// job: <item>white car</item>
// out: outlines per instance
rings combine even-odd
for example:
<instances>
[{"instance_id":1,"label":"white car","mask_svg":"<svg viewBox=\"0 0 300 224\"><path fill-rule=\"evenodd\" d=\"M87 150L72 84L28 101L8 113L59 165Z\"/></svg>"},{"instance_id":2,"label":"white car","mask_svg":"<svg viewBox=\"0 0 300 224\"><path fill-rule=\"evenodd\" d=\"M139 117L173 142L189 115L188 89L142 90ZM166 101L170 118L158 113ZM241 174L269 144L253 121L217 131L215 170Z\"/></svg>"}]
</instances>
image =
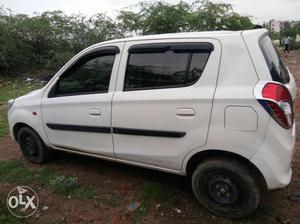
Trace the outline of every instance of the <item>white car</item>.
<instances>
[{"instance_id":1,"label":"white car","mask_svg":"<svg viewBox=\"0 0 300 224\"><path fill-rule=\"evenodd\" d=\"M8 102L9 109L8 116L11 136L19 145L25 157L32 163L44 163L54 149L91 156L191 177L191 184L196 197L203 206L215 214L223 217L238 218L248 216L258 207L264 189L278 189L288 185L292 177L291 163L294 152L295 138L294 105L296 94L296 85L293 77L275 49L266 29L231 32L227 31L168 34L138 37L103 42L89 47L72 58L43 88Z\"/></svg>"}]
</instances>

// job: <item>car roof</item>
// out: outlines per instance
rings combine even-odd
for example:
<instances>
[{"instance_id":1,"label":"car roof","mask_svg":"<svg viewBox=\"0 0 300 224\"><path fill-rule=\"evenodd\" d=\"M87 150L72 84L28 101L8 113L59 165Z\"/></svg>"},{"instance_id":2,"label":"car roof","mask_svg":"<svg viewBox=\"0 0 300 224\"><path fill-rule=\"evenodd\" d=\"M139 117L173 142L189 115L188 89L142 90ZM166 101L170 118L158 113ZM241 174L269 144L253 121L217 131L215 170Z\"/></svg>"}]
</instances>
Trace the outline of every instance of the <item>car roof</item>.
<instances>
[{"instance_id":1,"label":"car roof","mask_svg":"<svg viewBox=\"0 0 300 224\"><path fill-rule=\"evenodd\" d=\"M121 42L139 41L144 40L154 40L173 39L180 39L187 38L185 39L196 38L215 38L219 39L223 36L233 35L234 36L238 35L239 37L241 34L246 35L251 35L260 36L269 31L266 29L252 29L254 30L236 31L215 31L195 32L190 32L172 33L162 34L150 35L140 36L125 38L106 41L100 43L98 43L102 45L105 44L109 44Z\"/></svg>"},{"instance_id":2,"label":"car roof","mask_svg":"<svg viewBox=\"0 0 300 224\"><path fill-rule=\"evenodd\" d=\"M223 38L227 37L242 37L242 36L256 39L261 38L259 37L268 33L268 29L252 29L254 30L234 31L215 31L195 32L191 32L171 33L165 34L149 35L132 37L119 39L110 40L98 43L90 46L82 50L80 53L88 52L89 50L99 48L97 47L107 46L115 44L120 43L135 41L159 40L163 40L182 39L194 39L201 38L212 39L216 39L220 41L222 41Z\"/></svg>"}]
</instances>

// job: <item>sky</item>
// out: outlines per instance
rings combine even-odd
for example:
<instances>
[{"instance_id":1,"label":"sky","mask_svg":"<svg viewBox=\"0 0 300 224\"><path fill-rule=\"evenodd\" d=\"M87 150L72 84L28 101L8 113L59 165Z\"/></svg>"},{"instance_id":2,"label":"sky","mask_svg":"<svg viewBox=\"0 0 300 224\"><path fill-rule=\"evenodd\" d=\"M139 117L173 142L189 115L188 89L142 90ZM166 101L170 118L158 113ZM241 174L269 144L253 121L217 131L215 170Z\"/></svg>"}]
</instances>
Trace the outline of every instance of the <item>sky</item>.
<instances>
[{"instance_id":1,"label":"sky","mask_svg":"<svg viewBox=\"0 0 300 224\"><path fill-rule=\"evenodd\" d=\"M46 11L61 10L68 14L77 13L81 13L89 16L100 12L104 12L108 15L114 17L118 11L125 8L134 9L134 6L141 0L0 0L0 6L11 9L15 13L22 13L32 15L35 11L40 13ZM278 20L300 20L300 0L211 0L214 2L223 2L232 4L235 11L243 15L251 15L254 22L259 23L273 19ZM179 0L164 0L165 2L173 4L179 2ZM185 0L185 2L191 3L194 0Z\"/></svg>"}]
</instances>

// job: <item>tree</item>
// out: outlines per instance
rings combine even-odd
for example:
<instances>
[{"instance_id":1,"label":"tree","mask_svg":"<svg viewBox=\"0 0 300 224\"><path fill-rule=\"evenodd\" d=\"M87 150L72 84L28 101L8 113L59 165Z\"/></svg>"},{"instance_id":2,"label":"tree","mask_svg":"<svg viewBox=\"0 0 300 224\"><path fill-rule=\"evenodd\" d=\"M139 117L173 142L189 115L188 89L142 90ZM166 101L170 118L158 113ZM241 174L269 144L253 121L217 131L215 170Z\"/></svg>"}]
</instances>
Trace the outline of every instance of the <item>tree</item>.
<instances>
[{"instance_id":1,"label":"tree","mask_svg":"<svg viewBox=\"0 0 300 224\"><path fill-rule=\"evenodd\" d=\"M182 1L174 5L163 2L145 3L140 3L138 6L138 12L127 11L125 10L121 11L117 18L121 28L127 35L148 34L173 33L175 32L194 31L221 30L240 30L253 28L253 24L248 16L242 16L234 12L230 4L220 3L214 3L207 0L202 1L196 1L190 5Z\"/></svg>"},{"instance_id":2,"label":"tree","mask_svg":"<svg viewBox=\"0 0 300 224\"><path fill-rule=\"evenodd\" d=\"M61 11L49 11L31 16L21 14L13 15L10 10L0 7L0 71L4 73L21 72L40 68L47 69L56 69L60 67L75 54L90 45L106 40L129 36L194 31L221 30L234 30L251 29L253 25L249 17L240 15L234 12L230 4L218 3L214 3L207 0L200 0L191 4L181 1L176 4L169 4L162 1L149 3L150 2L141 2L136 6L136 10L123 10L119 12L115 20L101 13L88 17L81 14L73 15L67 15ZM295 30L287 30L286 32L294 36Z\"/></svg>"},{"instance_id":3,"label":"tree","mask_svg":"<svg viewBox=\"0 0 300 224\"><path fill-rule=\"evenodd\" d=\"M184 2L180 2L175 5L170 5L162 2L153 3L147 4L148 3L141 4L140 21L142 22L141 26L142 30L142 34L151 34L172 33L186 31L188 26L187 22L187 18L189 15L190 6Z\"/></svg>"},{"instance_id":4,"label":"tree","mask_svg":"<svg viewBox=\"0 0 300 224\"><path fill-rule=\"evenodd\" d=\"M300 23L293 26L294 27L288 26L280 32L280 36L281 38L286 37L290 37L294 39L296 38L297 34L300 34Z\"/></svg>"}]
</instances>

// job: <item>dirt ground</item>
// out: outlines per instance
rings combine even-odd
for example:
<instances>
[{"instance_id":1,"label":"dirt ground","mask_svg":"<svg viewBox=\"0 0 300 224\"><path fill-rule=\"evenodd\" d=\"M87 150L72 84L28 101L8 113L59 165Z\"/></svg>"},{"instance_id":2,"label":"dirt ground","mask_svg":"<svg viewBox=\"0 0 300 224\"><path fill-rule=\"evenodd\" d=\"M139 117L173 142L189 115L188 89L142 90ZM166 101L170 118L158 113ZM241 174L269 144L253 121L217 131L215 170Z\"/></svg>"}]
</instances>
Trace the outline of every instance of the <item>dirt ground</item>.
<instances>
[{"instance_id":1,"label":"dirt ground","mask_svg":"<svg viewBox=\"0 0 300 224\"><path fill-rule=\"evenodd\" d=\"M208 212L198 203L193 195L189 182L187 178L150 170L114 163L102 160L63 153L58 153L50 163L43 165L52 169L61 174L77 176L80 183L85 183L95 188L100 198L90 199L76 199L54 193L46 187L41 189L39 186L32 185L39 195L40 203L39 210L33 217L23 220L26 223L250 223L263 223L300 224L300 218L300 133L297 131L297 136L296 153L293 164L293 178L291 184L283 190L272 191L266 194L261 205L254 215L246 219L235 221L219 218L212 215ZM157 183L167 187L175 192L175 196L169 201L158 198L149 199L148 204L148 209L144 212L128 211L127 206L132 201L138 200L138 193L144 183ZM35 168L42 167L38 165L33 165L26 162L17 145L13 144L8 135L0 143L0 160L18 160L25 164L26 167ZM298 94L300 93L300 51L292 52L284 57L290 69L296 78L298 88ZM0 182L0 195L7 195L10 190L15 186L12 184ZM296 111L296 119L299 127L300 115L300 100L298 95ZM110 205L104 202L104 198L110 195L114 197L116 202ZM50 207L45 211L40 210L44 206Z\"/></svg>"}]
</instances>

